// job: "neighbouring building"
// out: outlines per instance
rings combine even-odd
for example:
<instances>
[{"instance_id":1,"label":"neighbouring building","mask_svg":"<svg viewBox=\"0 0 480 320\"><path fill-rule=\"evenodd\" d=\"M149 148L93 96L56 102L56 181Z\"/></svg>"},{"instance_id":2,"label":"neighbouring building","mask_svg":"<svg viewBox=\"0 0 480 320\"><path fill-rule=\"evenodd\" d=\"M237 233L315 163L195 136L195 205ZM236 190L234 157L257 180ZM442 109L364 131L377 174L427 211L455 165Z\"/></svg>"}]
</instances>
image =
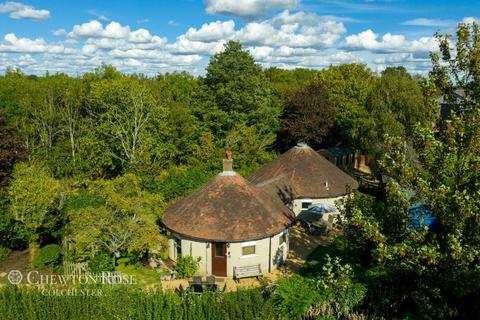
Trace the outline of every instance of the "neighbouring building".
<instances>
[{"instance_id":1,"label":"neighbouring building","mask_svg":"<svg viewBox=\"0 0 480 320\"><path fill-rule=\"evenodd\" d=\"M165 211L162 220L164 225L171 233L169 241L170 247L169 257L175 261L182 256L190 255L195 258L200 257L200 273L208 275L212 274L218 276L233 276L236 269L257 266L261 273L270 272L286 260L288 249L288 229L294 218L293 212L288 208L276 197L256 186L238 174L233 171L233 162L231 152L227 152L223 164L223 171L191 194L168 207Z\"/></svg>"},{"instance_id":2,"label":"neighbouring building","mask_svg":"<svg viewBox=\"0 0 480 320\"><path fill-rule=\"evenodd\" d=\"M450 122L452 113L460 116L463 112L461 101L464 99L465 95L464 91L460 89L456 89L449 100L445 95L440 95L437 100L439 109L440 117L443 121Z\"/></svg>"},{"instance_id":3,"label":"neighbouring building","mask_svg":"<svg viewBox=\"0 0 480 320\"><path fill-rule=\"evenodd\" d=\"M348 169L357 168L356 154L354 149L350 147L331 147L333 148L328 148L320 150L319 153L325 157L329 161L337 166L337 167L348 170Z\"/></svg>"},{"instance_id":4,"label":"neighbouring building","mask_svg":"<svg viewBox=\"0 0 480 320\"><path fill-rule=\"evenodd\" d=\"M278 197L297 215L311 206L318 205L335 205L336 201L342 199L350 193L354 191L358 188L358 183L346 173L337 167L331 162L304 143L300 143L292 148L251 175L248 179L260 189ZM328 219L330 215L325 215L323 219Z\"/></svg>"}]
</instances>

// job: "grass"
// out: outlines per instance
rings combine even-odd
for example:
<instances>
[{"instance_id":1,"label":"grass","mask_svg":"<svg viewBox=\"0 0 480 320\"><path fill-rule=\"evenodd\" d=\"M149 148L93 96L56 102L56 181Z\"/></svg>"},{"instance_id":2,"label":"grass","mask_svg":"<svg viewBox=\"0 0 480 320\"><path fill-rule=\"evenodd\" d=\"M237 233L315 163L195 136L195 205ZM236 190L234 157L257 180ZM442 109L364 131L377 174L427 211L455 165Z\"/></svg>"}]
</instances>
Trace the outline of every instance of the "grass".
<instances>
[{"instance_id":1,"label":"grass","mask_svg":"<svg viewBox=\"0 0 480 320\"><path fill-rule=\"evenodd\" d=\"M134 264L136 265L120 265L115 268L115 270L122 273L127 275L131 275L136 283L142 285L156 284L160 283L160 277L159 273L152 269L147 268L141 265Z\"/></svg>"},{"instance_id":2,"label":"grass","mask_svg":"<svg viewBox=\"0 0 480 320\"><path fill-rule=\"evenodd\" d=\"M345 252L345 238L342 236L338 236L327 246L320 245L311 253L307 256L306 262L299 271L300 275L308 277L313 277L319 274L321 270L319 266L323 265L326 261L326 256L328 255L333 258L336 257L340 257L344 261L348 261ZM316 264L311 264L312 261L316 261Z\"/></svg>"}]
</instances>

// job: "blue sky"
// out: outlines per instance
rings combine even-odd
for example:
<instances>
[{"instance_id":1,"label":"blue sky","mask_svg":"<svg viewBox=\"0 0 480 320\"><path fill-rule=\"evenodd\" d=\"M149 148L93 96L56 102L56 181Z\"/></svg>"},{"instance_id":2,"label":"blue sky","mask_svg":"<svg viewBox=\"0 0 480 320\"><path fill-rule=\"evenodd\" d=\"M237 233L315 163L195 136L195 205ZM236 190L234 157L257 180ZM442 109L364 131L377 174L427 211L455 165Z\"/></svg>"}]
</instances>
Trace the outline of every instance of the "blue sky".
<instances>
[{"instance_id":1,"label":"blue sky","mask_svg":"<svg viewBox=\"0 0 480 320\"><path fill-rule=\"evenodd\" d=\"M348 1L342 0L238 0L116 1L5 1L0 1L0 73L8 66L20 67L24 72L38 74L61 71L71 74L79 74L91 70L103 62L112 64L124 72L139 72L151 74L184 70L197 74L202 74L210 56L222 49L223 44L230 39L241 41L261 65L285 68L305 67L319 69L334 64L355 62L368 64L375 72L391 65L404 65L413 73L426 73L429 67L428 53L436 48L436 42L432 37L435 31L454 32L457 23L477 21L480 10L480 1L437 1L375 0Z\"/></svg>"}]
</instances>

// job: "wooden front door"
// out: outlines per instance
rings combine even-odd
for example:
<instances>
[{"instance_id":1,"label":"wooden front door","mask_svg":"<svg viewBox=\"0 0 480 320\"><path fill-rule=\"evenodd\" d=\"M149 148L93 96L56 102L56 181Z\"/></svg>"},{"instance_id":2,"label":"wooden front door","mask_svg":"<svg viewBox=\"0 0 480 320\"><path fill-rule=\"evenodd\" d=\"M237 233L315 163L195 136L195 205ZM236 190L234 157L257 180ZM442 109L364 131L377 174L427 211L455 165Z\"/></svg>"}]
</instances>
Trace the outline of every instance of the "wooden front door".
<instances>
[{"instance_id":1,"label":"wooden front door","mask_svg":"<svg viewBox=\"0 0 480 320\"><path fill-rule=\"evenodd\" d=\"M213 243L212 244L212 274L218 276L226 276L227 274L227 247L226 243L220 242L215 242Z\"/></svg>"}]
</instances>

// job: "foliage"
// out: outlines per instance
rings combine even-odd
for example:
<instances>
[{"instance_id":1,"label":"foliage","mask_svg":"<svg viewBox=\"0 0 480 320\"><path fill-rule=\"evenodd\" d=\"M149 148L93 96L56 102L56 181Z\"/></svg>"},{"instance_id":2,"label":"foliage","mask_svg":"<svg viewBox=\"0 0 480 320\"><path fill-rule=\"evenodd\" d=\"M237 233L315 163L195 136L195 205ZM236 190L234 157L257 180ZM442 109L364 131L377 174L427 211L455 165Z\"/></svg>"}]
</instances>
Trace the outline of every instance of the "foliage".
<instances>
[{"instance_id":1,"label":"foliage","mask_svg":"<svg viewBox=\"0 0 480 320\"><path fill-rule=\"evenodd\" d=\"M286 319L301 319L309 307L313 305L319 298L319 294L313 281L300 276L294 275L294 276L282 278L278 281L277 286L273 294L273 302L278 313Z\"/></svg>"},{"instance_id":2,"label":"foliage","mask_svg":"<svg viewBox=\"0 0 480 320\"><path fill-rule=\"evenodd\" d=\"M5 115L0 113L0 186L5 186L7 180L10 176L16 162L25 160L27 156L27 152L25 148L22 143L22 136L12 127L7 126L7 122L5 118Z\"/></svg>"},{"instance_id":3,"label":"foliage","mask_svg":"<svg viewBox=\"0 0 480 320\"><path fill-rule=\"evenodd\" d=\"M260 65L256 64L251 54L243 49L239 42L229 41L222 52L215 54L211 59L206 69L207 72L203 81L202 89L196 99L195 114L205 128L221 139L225 138L227 133L237 125L255 126L260 135L272 136L279 128L278 118L281 111L273 103L270 85L261 69Z\"/></svg>"},{"instance_id":4,"label":"foliage","mask_svg":"<svg viewBox=\"0 0 480 320\"><path fill-rule=\"evenodd\" d=\"M61 257L61 249L59 245L55 244L50 244L41 248L34 257L33 262L34 267L39 268L43 268L48 266L52 267L60 263Z\"/></svg>"},{"instance_id":5,"label":"foliage","mask_svg":"<svg viewBox=\"0 0 480 320\"><path fill-rule=\"evenodd\" d=\"M265 149L274 142L274 136L270 135L261 135L254 126L237 125L229 132L226 138L226 144L232 149L233 153L235 170L245 176L249 175L253 171L273 158L271 154Z\"/></svg>"},{"instance_id":6,"label":"foliage","mask_svg":"<svg viewBox=\"0 0 480 320\"><path fill-rule=\"evenodd\" d=\"M367 100L372 91L372 86L374 82L374 76L371 70L364 65L354 64L344 64L346 65L334 66L327 69L320 71L316 78L325 86L329 101L333 105L336 115L334 136L335 134L337 142L339 140L361 150L366 150L370 138L368 133L374 124L366 107Z\"/></svg>"},{"instance_id":7,"label":"foliage","mask_svg":"<svg viewBox=\"0 0 480 320\"><path fill-rule=\"evenodd\" d=\"M335 121L335 111L327 99L327 95L324 84L318 82L312 82L299 90L292 93L287 99L281 121L285 142L288 147L300 141L307 143L315 148L321 146L329 132Z\"/></svg>"},{"instance_id":8,"label":"foliage","mask_svg":"<svg viewBox=\"0 0 480 320\"><path fill-rule=\"evenodd\" d=\"M123 253L136 252L146 253L146 251L159 252L166 249L166 240L160 233L156 222L161 216L163 204L162 198L141 190L138 178L131 173L111 180L100 180L90 183L89 190L94 196L103 199L104 205L88 206L67 212L71 222L68 227L70 244L79 255L94 255L98 252L105 251L117 257Z\"/></svg>"},{"instance_id":9,"label":"foliage","mask_svg":"<svg viewBox=\"0 0 480 320\"><path fill-rule=\"evenodd\" d=\"M176 265L175 269L177 273L177 277L182 279L185 278L190 278L194 275L195 275L199 268L200 257L195 258L190 255L186 255L178 259Z\"/></svg>"},{"instance_id":10,"label":"foliage","mask_svg":"<svg viewBox=\"0 0 480 320\"><path fill-rule=\"evenodd\" d=\"M257 289L249 290L240 290L236 292L229 292L222 295L207 295L182 297L175 293L155 290L143 291L139 288L120 286L107 286L88 288L77 288L77 290L101 290L101 295L81 295L71 296L66 299L62 296L47 295L34 288L3 286L0 290L0 317L5 320L23 319L28 320L51 319L68 320L83 319L158 319L173 320L177 319L216 320L233 319L237 320L264 319L278 319L278 315L274 311L270 300L263 298L261 291Z\"/></svg>"},{"instance_id":11,"label":"foliage","mask_svg":"<svg viewBox=\"0 0 480 320\"><path fill-rule=\"evenodd\" d=\"M114 270L114 267L113 258L109 255L105 253L98 253L88 261L88 266L91 272L94 273L98 273L112 271Z\"/></svg>"},{"instance_id":12,"label":"foliage","mask_svg":"<svg viewBox=\"0 0 480 320\"><path fill-rule=\"evenodd\" d=\"M347 264L343 265L338 257L332 260L327 254L326 261L322 268L322 273L317 282L317 287L318 287L322 297L320 304L324 305L323 309L328 310L337 318L348 315L364 298L367 291L364 285L353 280L353 270L351 266Z\"/></svg>"},{"instance_id":13,"label":"foliage","mask_svg":"<svg viewBox=\"0 0 480 320\"><path fill-rule=\"evenodd\" d=\"M8 195L10 202L10 207L14 219L19 222L23 223L30 232L30 241L37 241L39 232L41 227L52 223L52 213L55 209L56 203L59 197L59 186L57 181L53 179L48 169L41 165L33 163L32 164L20 163L15 166L14 171L12 175L13 179L8 190Z\"/></svg>"},{"instance_id":14,"label":"foliage","mask_svg":"<svg viewBox=\"0 0 480 320\"><path fill-rule=\"evenodd\" d=\"M9 248L2 246L0 246L0 261L9 256L12 250Z\"/></svg>"},{"instance_id":15,"label":"foliage","mask_svg":"<svg viewBox=\"0 0 480 320\"><path fill-rule=\"evenodd\" d=\"M347 241L343 235L337 236L327 245L319 245L314 251L309 254L307 258L307 262L303 265L299 272L300 275L307 277L317 277L323 270L317 266L323 266L327 261L327 259L339 257L344 261L350 262L351 253L346 251L346 241ZM316 264L311 262L316 261Z\"/></svg>"},{"instance_id":16,"label":"foliage","mask_svg":"<svg viewBox=\"0 0 480 320\"><path fill-rule=\"evenodd\" d=\"M386 154L380 165L394 180L389 184L383 211L376 213L372 205L363 205L364 201L350 199L345 206L345 233L351 250L362 250L364 258L361 262L363 276L369 288L366 304L371 311L380 313L389 318L406 316L423 319L470 319L478 314L480 279L478 265L480 261L479 196L480 135L478 93L480 74L478 66L480 47L480 32L477 24L459 24L455 47L451 46L449 36L437 36L440 43L440 55L432 54L433 70L428 84L435 84L438 91L449 99L453 98L454 90L464 91L459 101L461 116L453 115L449 124L437 119L436 128L428 125L414 127L413 141L414 155L409 157L403 137L385 136ZM440 231L435 233L426 228L409 232L407 226L409 222L408 207L416 203L426 203L440 224Z\"/></svg>"},{"instance_id":17,"label":"foliage","mask_svg":"<svg viewBox=\"0 0 480 320\"><path fill-rule=\"evenodd\" d=\"M144 181L141 182L148 191L157 194L162 194L166 201L177 198L178 197L185 196L204 183L215 174L217 173L219 168L215 171L200 167L195 167L191 168L187 167L174 167L163 174L144 177Z\"/></svg>"}]
</instances>

